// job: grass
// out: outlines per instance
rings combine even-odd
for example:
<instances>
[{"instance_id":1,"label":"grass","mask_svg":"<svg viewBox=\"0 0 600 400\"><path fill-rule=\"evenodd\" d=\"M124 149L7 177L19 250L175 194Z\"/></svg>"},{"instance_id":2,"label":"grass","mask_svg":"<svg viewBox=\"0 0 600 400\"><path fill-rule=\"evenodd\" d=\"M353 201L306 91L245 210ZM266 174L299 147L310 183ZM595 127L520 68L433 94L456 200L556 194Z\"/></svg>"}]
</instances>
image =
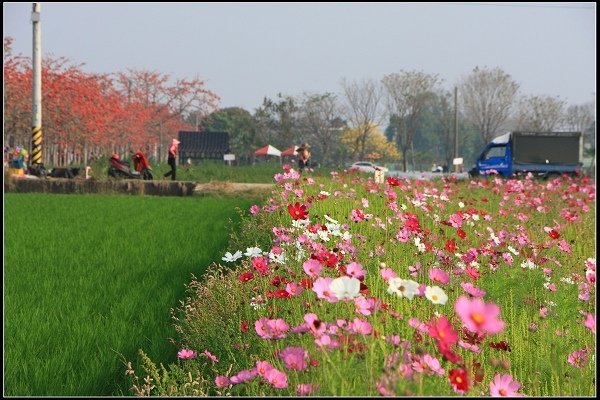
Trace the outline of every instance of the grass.
<instances>
[{"instance_id":1,"label":"grass","mask_svg":"<svg viewBox=\"0 0 600 400\"><path fill-rule=\"evenodd\" d=\"M376 185L362 177L342 175L334 180L318 179L314 184L305 179L283 186L260 213L244 221L244 225L227 249L232 253L258 244L265 255L280 249L286 257L284 264L269 262L267 275L257 272L248 256L237 262L238 269L214 268L204 278L192 281L178 321L182 347L197 350L198 356L191 360L173 360L161 371L148 363L133 376L138 388L133 394L174 395L294 396L299 384L312 384L319 388L314 394L322 396L371 396L387 392L404 396L457 396L449 380L450 371L464 370L470 396L490 395L490 384L496 375L507 374L522 385L518 392L530 396L595 396L595 334L583 324L583 313L595 314L595 285L589 285L589 300L578 298L586 281L586 259L595 258L595 187L584 181L513 181L501 180L473 181L404 182L399 186ZM481 352L473 352L454 343L451 348L461 359L452 362L441 353L427 331L418 331L408 322L412 317L426 323L445 315L460 339L468 340L462 329L463 322L455 311L455 301L466 294L459 284L467 282L485 290L484 303L497 305L505 329L476 339ZM298 283L307 276L302 263L326 250L340 257L334 268L323 267L318 277L336 278L344 274L340 268L357 261L367 271L363 282L369 290L361 295L386 304L369 315L359 314L353 300L330 303L308 288L297 296L279 297L274 292L285 288L285 282ZM441 286L449 298L446 304L434 304L421 295L409 300L390 294L379 270L382 262L400 277L430 286ZM276 389L260 375L246 382L216 387L215 376L233 377L240 371L254 369L258 361L266 361L287 376L287 386ZM306 313L315 313L334 345L319 347L312 334L291 331L303 323ZM278 353L289 346L302 347L308 353L309 366L301 372L287 367ZM284 320L291 329L280 328L286 337L264 340L254 326L260 318ZM293 226L287 205L297 202L307 205L311 227ZM426 354L438 359L445 373L419 372L412 366ZM348 243L333 234L316 235L328 221L325 215L340 222L341 232L353 235ZM478 278L469 277L459 265L469 249L475 250ZM566 361L569 355L583 348L589 350L589 360L577 368ZM396 235L409 225L409 212L420 222L408 241L400 241ZM438 284L429 279L429 270L443 268L449 275L449 284ZM463 215L464 239L459 238L457 229L446 224L459 210ZM347 327L357 319L370 323L372 333L360 334ZM350 217L351 211L361 209L371 217L355 222ZM556 226L561 239L552 239L543 229ZM417 276L409 275L408 267L420 261L421 269ZM474 371L475 362L483 367L483 379L476 381ZM206 348L220 359L216 364L201 354ZM421 253L414 244L415 236L429 246ZM457 250L451 251L444 247L449 239L456 239ZM535 270L520 267L529 258L537 264ZM490 346L504 340L511 348L502 350ZM386 339L398 335L401 345L394 345ZM182 377L189 375L196 385L193 389ZM558 248L562 240L571 247L569 252ZM240 274L250 271L254 274L249 281ZM547 317L539 314L543 305L549 309ZM154 387L140 383L146 375ZM556 291L549 290L544 284L555 283ZM260 306L253 305L260 296L265 302ZM511 248L517 252L508 263Z\"/></svg>"},{"instance_id":2,"label":"grass","mask_svg":"<svg viewBox=\"0 0 600 400\"><path fill-rule=\"evenodd\" d=\"M104 396L128 394L124 373L126 360L138 362L137 349L144 348L152 358L162 361L175 358L179 347L169 342L176 334L169 310L178 306L192 274L201 275L207 266L222 256L228 241L228 232L240 223L235 207L245 210L258 200L237 198L195 198L128 196L89 196L4 193L4 394L10 396Z\"/></svg>"}]
</instances>

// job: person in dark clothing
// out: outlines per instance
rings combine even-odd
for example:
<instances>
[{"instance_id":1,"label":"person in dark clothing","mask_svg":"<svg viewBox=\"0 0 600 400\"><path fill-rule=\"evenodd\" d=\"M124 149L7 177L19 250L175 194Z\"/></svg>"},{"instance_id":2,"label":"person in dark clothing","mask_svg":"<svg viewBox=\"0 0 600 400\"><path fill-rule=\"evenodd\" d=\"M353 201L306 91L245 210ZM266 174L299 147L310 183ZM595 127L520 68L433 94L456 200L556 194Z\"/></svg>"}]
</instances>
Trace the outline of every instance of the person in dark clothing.
<instances>
[{"instance_id":1,"label":"person in dark clothing","mask_svg":"<svg viewBox=\"0 0 600 400\"><path fill-rule=\"evenodd\" d=\"M171 145L169 149L168 158L168 163L171 168L171 170L164 174L164 177L172 176L172 180L176 180L176 156L178 153L178 146L181 142L176 139L173 139Z\"/></svg>"},{"instance_id":2,"label":"person in dark clothing","mask_svg":"<svg viewBox=\"0 0 600 400\"><path fill-rule=\"evenodd\" d=\"M296 151L298 154L298 164L299 172L302 173L305 168L310 168L310 147L306 142L299 147Z\"/></svg>"}]
</instances>

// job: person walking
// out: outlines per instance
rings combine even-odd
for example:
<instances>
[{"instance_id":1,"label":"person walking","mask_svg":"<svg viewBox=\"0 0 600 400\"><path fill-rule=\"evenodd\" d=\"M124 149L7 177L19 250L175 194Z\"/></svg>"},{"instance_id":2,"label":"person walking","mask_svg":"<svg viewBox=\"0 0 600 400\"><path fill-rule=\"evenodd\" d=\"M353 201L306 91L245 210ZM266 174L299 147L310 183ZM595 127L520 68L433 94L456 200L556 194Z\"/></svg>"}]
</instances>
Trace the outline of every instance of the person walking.
<instances>
[{"instance_id":1,"label":"person walking","mask_svg":"<svg viewBox=\"0 0 600 400\"><path fill-rule=\"evenodd\" d=\"M176 156L178 153L178 147L180 143L177 139L173 139L168 154L168 163L171 168L171 170L164 174L165 178L171 175L172 179L172 180L176 180Z\"/></svg>"}]
</instances>

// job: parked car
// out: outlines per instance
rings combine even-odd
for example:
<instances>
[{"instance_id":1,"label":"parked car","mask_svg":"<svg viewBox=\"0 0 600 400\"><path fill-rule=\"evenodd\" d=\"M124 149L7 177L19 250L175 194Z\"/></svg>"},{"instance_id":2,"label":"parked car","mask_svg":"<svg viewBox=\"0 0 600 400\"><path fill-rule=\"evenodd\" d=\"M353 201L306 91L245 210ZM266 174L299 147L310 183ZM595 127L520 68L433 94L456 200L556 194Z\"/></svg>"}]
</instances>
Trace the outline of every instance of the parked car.
<instances>
[{"instance_id":1,"label":"parked car","mask_svg":"<svg viewBox=\"0 0 600 400\"><path fill-rule=\"evenodd\" d=\"M381 166L375 164L370 162L364 161L354 162L350 167L349 170L358 170L359 172L374 173L376 169L377 170L380 170L384 172L388 172L388 168Z\"/></svg>"}]
</instances>

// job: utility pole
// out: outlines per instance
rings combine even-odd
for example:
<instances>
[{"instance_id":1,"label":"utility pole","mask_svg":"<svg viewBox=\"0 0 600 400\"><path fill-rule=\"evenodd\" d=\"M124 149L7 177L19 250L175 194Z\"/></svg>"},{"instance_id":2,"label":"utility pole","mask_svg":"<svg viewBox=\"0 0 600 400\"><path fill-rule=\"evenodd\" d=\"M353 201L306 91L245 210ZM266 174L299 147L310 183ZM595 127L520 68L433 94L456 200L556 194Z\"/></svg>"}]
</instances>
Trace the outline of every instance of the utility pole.
<instances>
[{"instance_id":1,"label":"utility pole","mask_svg":"<svg viewBox=\"0 0 600 400\"><path fill-rule=\"evenodd\" d=\"M457 88L455 85L454 92L454 158L456 159L458 156L458 131L457 114L458 116L457 107ZM459 169L459 165L455 166L455 173Z\"/></svg>"},{"instance_id":2,"label":"utility pole","mask_svg":"<svg viewBox=\"0 0 600 400\"><path fill-rule=\"evenodd\" d=\"M33 3L33 7L31 17L33 28L33 44L32 67L33 74L32 131L31 165L38 170L43 167L42 148L42 89L41 74L42 70L41 65L41 20L40 15L41 7L41 3Z\"/></svg>"}]
</instances>

